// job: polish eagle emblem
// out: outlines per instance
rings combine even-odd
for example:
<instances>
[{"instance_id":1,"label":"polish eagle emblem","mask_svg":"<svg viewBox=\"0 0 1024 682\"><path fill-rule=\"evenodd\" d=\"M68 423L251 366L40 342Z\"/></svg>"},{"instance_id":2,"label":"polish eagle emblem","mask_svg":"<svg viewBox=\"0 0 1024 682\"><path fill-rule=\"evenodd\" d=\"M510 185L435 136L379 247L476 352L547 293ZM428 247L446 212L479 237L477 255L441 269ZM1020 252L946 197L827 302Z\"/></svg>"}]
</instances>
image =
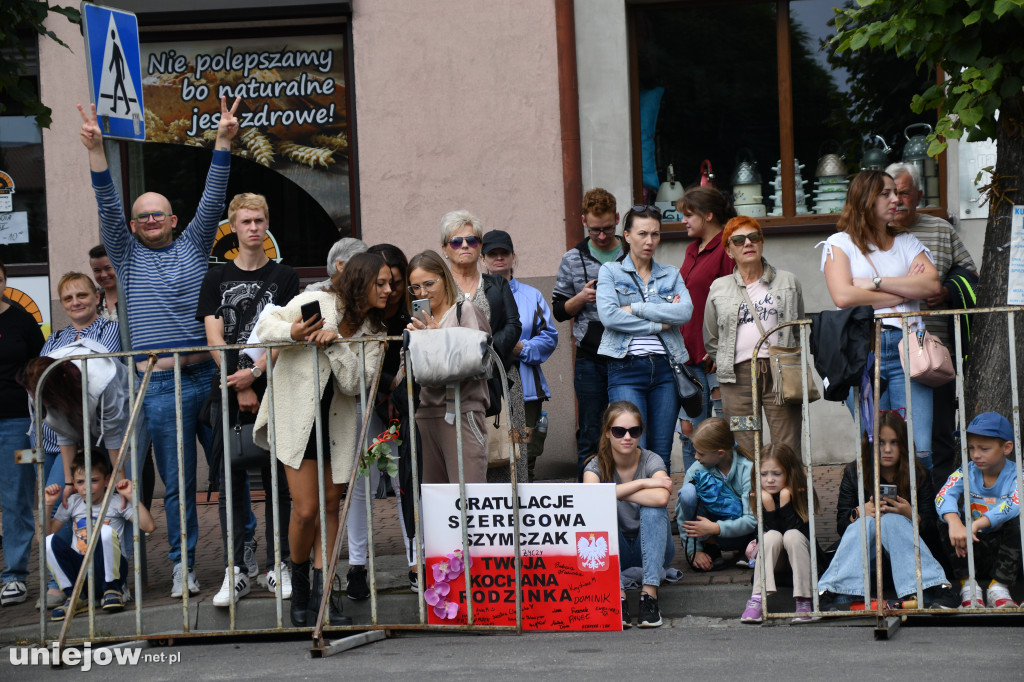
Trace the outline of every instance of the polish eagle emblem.
<instances>
[{"instance_id":1,"label":"polish eagle emblem","mask_svg":"<svg viewBox=\"0 0 1024 682\"><path fill-rule=\"evenodd\" d=\"M577 541L576 545L579 569L587 571L602 571L608 569L608 560L609 546L606 532L587 532L585 533L577 533Z\"/></svg>"}]
</instances>

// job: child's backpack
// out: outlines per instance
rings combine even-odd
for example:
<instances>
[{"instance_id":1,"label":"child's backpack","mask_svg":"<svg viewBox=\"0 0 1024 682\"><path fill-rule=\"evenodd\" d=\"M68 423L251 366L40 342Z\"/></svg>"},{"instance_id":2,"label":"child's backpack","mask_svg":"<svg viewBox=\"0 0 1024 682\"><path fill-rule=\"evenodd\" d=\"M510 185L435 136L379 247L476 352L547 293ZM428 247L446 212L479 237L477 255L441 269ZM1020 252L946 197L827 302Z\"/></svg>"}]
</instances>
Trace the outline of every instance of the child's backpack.
<instances>
[{"instance_id":1,"label":"child's backpack","mask_svg":"<svg viewBox=\"0 0 1024 682\"><path fill-rule=\"evenodd\" d=\"M708 469L700 469L692 475L691 482L696 488L698 500L698 509L703 508L716 517L722 519L735 519L742 515L743 511L742 502L726 481L715 476Z\"/></svg>"}]
</instances>

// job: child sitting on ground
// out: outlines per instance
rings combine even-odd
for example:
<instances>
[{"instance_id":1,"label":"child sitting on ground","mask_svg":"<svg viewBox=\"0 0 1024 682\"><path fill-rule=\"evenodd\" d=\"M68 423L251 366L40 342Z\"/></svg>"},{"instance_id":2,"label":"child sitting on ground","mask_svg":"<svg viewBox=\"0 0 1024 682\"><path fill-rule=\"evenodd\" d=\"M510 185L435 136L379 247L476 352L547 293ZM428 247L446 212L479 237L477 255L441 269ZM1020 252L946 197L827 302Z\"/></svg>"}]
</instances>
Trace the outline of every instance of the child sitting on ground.
<instances>
[{"instance_id":1,"label":"child sitting on ground","mask_svg":"<svg viewBox=\"0 0 1024 682\"><path fill-rule=\"evenodd\" d=\"M71 469L75 492L68 497L66 504L58 505L56 513L47 526L46 551L48 567L67 598L64 605L56 608L51 614L51 621L62 621L69 613L74 582L82 566L88 542L87 529L86 485L91 486L93 507L92 514L94 529L98 527L100 534L100 545L94 550L94 593L101 602L103 610L112 612L121 610L124 605L122 595L128 564L122 548L126 547L124 540L126 525L134 520L132 501L133 491L131 481L125 479L117 482L116 491L119 496L111 500L102 524L97 522L103 496L110 482L111 468L105 457L99 457L93 461L91 475L87 476L84 458L80 453L72 462ZM138 524L141 531L150 532L155 531L155 524L147 508L140 503ZM51 508L60 499L63 490L59 484L52 484L45 489L46 508ZM73 536L70 544L55 535L67 520L73 520ZM89 603L84 598L78 600L75 613L86 611Z\"/></svg>"},{"instance_id":2,"label":"child sitting on ground","mask_svg":"<svg viewBox=\"0 0 1024 682\"><path fill-rule=\"evenodd\" d=\"M986 412L975 417L966 428L969 458L967 475L970 491L970 521L967 527L962 519L964 475L962 466L952 473L934 500L938 513L947 526L949 543L945 545L956 577L961 582L961 608L984 608L980 588L969 577L967 558L967 532L971 533L976 578L989 580L986 597L988 608L1017 608L1007 588L1020 576L1022 551L1020 541L1016 465L1010 457L1014 447L1012 427L1006 418L996 412Z\"/></svg>"},{"instance_id":3,"label":"child sitting on ground","mask_svg":"<svg viewBox=\"0 0 1024 682\"><path fill-rule=\"evenodd\" d=\"M757 520L750 506L750 488L753 457L736 444L727 420L714 417L704 420L694 431L690 439L695 448L697 461L687 471L676 503L676 518L683 546L687 551L687 559L694 569L701 571L714 570L723 567L722 550L743 550L750 541L756 537ZM689 549L694 546L692 557Z\"/></svg>"},{"instance_id":4,"label":"child sitting on ground","mask_svg":"<svg viewBox=\"0 0 1024 682\"><path fill-rule=\"evenodd\" d=\"M812 621L811 568L806 475L799 459L791 447L783 443L765 445L762 455L760 471L760 488L763 508L764 544L761 554L767 594L771 595L776 591L775 568L788 563L792 571L795 611L794 624ZM762 623L764 610L761 589L760 573L755 573L753 590L740 619L745 623ZM756 500L756 470L751 470L751 498ZM787 558L783 564L779 561L784 549Z\"/></svg>"}]
</instances>

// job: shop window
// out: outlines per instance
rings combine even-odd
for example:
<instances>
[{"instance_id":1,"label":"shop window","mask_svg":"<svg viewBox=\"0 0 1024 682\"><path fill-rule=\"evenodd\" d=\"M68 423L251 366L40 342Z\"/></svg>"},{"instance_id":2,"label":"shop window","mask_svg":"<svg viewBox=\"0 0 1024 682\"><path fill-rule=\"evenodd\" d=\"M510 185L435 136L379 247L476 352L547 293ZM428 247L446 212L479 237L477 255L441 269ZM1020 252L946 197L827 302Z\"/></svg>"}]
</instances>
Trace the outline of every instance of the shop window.
<instances>
[{"instance_id":1,"label":"shop window","mask_svg":"<svg viewBox=\"0 0 1024 682\"><path fill-rule=\"evenodd\" d=\"M860 169L866 150L890 150L872 160L899 161L907 141L903 130L913 124L934 123L934 115L916 116L908 107L913 95L935 80L933 75L877 51L834 56L824 43L834 34L832 2L825 0L783 0L775 2L686 2L630 5L633 45L635 195L654 199L672 164L676 178L686 187L698 182L704 160L710 161L718 188L734 193L738 211L764 219L765 226L832 226L841 207L844 183ZM660 94L660 105L652 115L651 93ZM792 176L785 172L783 158L794 164ZM911 137L926 131L924 125L910 130ZM819 181L819 172L833 177Z\"/></svg>"},{"instance_id":2,"label":"shop window","mask_svg":"<svg viewBox=\"0 0 1024 682\"><path fill-rule=\"evenodd\" d=\"M151 189L166 194L185 225L194 213L203 188L220 109L220 95L226 95L229 105L237 94L243 98L237 114L241 129L234 143L227 199L240 192L265 194L270 210L268 253L311 277L324 270L329 246L342 236L357 236L351 204L354 163L350 149L348 23L338 18L295 23L268 21L254 29L238 29L226 24L205 24L202 31L165 26L142 30L141 44L147 144L132 145L133 167L142 171L131 175L132 196ZM210 259L217 263L233 258L238 241L228 231L215 245Z\"/></svg>"}]
</instances>

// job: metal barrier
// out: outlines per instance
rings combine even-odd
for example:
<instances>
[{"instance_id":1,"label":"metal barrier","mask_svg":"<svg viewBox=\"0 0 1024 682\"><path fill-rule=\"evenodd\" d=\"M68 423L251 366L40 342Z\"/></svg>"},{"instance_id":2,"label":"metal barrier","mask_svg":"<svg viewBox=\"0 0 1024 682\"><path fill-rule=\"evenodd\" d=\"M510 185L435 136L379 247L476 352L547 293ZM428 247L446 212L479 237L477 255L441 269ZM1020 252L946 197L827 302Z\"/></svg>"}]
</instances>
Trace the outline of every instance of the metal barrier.
<instances>
[{"instance_id":1,"label":"metal barrier","mask_svg":"<svg viewBox=\"0 0 1024 682\"><path fill-rule=\"evenodd\" d=\"M1002 615L1020 615L1017 609L977 608L952 610L924 607L916 466L909 466L916 586L916 598L899 603L883 599L883 558L880 508L876 504L874 513L875 581L873 596L870 576L872 565L868 560L868 551L865 514L860 514L855 522L860 524L864 608L857 611L820 611L819 597L813 471L807 382L809 370L808 329L812 320L803 319L778 325L762 335L755 346L751 363L753 415L731 417L732 430L754 430L755 497L756 502L758 551L755 579L760 580L763 609L766 618L781 619L796 617L794 612L770 612L767 607L767 589L764 556L764 510L761 494L761 451L762 447L761 398L758 382L758 352L771 336L784 327L798 327L801 348L803 398L801 410L802 462L807 477L807 502L809 529L813 617L863 617L867 615L876 618L876 636L883 638L896 627L903 616L927 614ZM953 316L954 348L949 349L954 359L956 372L956 393L962 430L968 424L964 392L961 328L963 316L1006 314L1008 331L1007 343L1010 367L1011 421L1013 427L1018 499L1024 500L1024 469L1021 465L1020 405L1018 397L1017 366L1014 315L1024 311L1023 307L995 307L970 309L876 314L874 324L874 348L880 348L883 319L900 318L904 347L909 347L914 333L910 331L908 319L935 316ZM864 463L860 446L862 429L860 408L854 408L854 436L857 447L858 508L864 509L867 495L880 500L880 458L878 440L878 406L881 393L880 366L875 361L873 383L873 491L864 491ZM908 457L915 462L911 381L909 372L904 372L904 385L907 404ZM967 532L968 583L977 589L972 533ZM966 518L970 515L970 482L965 474L963 497ZM960 465L965 473L969 462L965 437L960 439ZM1024 522L1020 529L1020 541L1024 547ZM947 576L948 581L957 591L957 581ZM972 599L982 597L972 589ZM856 390L857 406L860 401L860 391ZM1019 519L1024 519L1019 507Z\"/></svg>"},{"instance_id":2,"label":"metal barrier","mask_svg":"<svg viewBox=\"0 0 1024 682\"><path fill-rule=\"evenodd\" d=\"M271 464L276 462L274 350L309 348L314 380L313 393L319 396L320 353L314 345L301 343L262 343L152 350L136 392L134 371L130 373L130 421L97 517L103 519L125 463L130 457L134 518L138 520L140 456L137 429L145 393L160 354L174 357L175 423L177 434L178 494L182 572L182 621L180 630L146 633L143 628L143 592L138 522L132 524L134 545L135 629L131 635L105 633L96 629L93 564L92 559L101 535L93 532L92 514L87 515L86 529L88 541L82 565L72 591L71 602L54 644L58 653L69 644L215 637L225 636L309 633L312 637L314 655L329 655L353 646L329 642L326 633L377 633L356 644L382 638L385 630L489 631L522 632L522 594L516 590L516 625L486 626L474 623L472 597L467 600L468 624L428 624L424 599L423 525L420 511L417 440L410 353L405 353L405 376L408 399L409 438L411 442L412 490L418 584L418 623L381 623L378 616L372 505L369 476L359 483L359 467L368 444L369 428L383 356L372 373L373 385L366 386L366 344L375 344L383 351L386 342L401 343L402 337L372 336L337 340L332 343L358 344L361 371L359 404L363 406L348 485L349 494L358 485L365 485L371 622L344 626L329 624L329 605L352 495L344 495L332 552L328 552L325 494L324 445L319 399L315 401L314 428L316 436L320 539L324 589L316 622L301 628L286 626L283 619L278 474L276 466L270 466L272 481L272 511L276 583L274 627L238 628L236 599L231 599L228 608L228 628L193 631L190 625L190 594L187 585L188 566L181 380L181 355L207 351L220 354L221 420L225 451L223 469L225 496L228 570L234 572L234 532L230 457L226 453L229 435L227 351L259 348L267 351L267 364L268 438ZM82 361L82 406L88 406L88 362L102 358L133 359L135 351L74 356L57 360L41 374L35 393L35 424L37 448L17 452L18 462L36 464L38 504L37 508L40 594L39 644L49 643L45 597L47 580L45 530L52 511L44 505L44 454L42 450L42 389L49 375L63 362ZM493 348L487 347L493 364L501 379L509 429L510 478L512 487L516 584L521 584L522 561L519 540L520 519L517 486L517 447L526 440L526 434L512 426L507 379L504 368ZM463 551L469 557L466 521L466 492L462 458L461 391L456 384L455 404ZM88 637L75 639L69 634L84 579L88 578ZM83 409L83 451L87 472L93 467L89 409ZM85 503L91 511L93 504L91 486L87 486ZM467 586L471 579L470 561L464 564Z\"/></svg>"}]
</instances>

